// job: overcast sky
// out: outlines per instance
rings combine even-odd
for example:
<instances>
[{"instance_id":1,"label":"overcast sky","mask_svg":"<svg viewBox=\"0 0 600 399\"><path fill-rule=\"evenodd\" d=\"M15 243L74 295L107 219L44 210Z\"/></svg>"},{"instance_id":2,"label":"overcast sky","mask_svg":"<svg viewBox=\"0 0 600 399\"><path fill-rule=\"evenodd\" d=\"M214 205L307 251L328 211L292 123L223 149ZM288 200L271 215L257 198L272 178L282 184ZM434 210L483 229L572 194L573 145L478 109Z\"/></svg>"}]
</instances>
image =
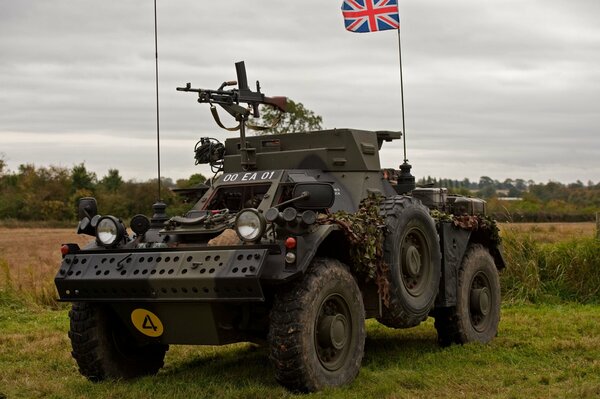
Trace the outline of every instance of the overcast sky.
<instances>
[{"instance_id":1,"label":"overcast sky","mask_svg":"<svg viewBox=\"0 0 600 399\"><path fill-rule=\"evenodd\" d=\"M484 175L497 179L521 178L544 182L600 181L600 0L453 0L400 0L408 156L414 175L476 180ZM0 153L14 172L23 163L69 167L82 162L101 177L111 168L117 168L125 179L143 180L156 176L156 159L153 1L106 2L86 0L0 0ZM245 60L250 83L258 78L266 95L286 95L322 115L325 128L348 127L370 130L401 130L398 42L395 31L364 34L345 32L340 10L341 0L283 0L158 1L162 175L178 179L209 170L194 165L193 146L200 137L209 136L222 140L233 135L216 128L206 105L197 104L192 94L175 92L175 87L191 81L194 87L215 88L223 81L235 78L234 62ZM385 143L381 161L384 167L397 167L402 161L402 142Z\"/></svg>"}]
</instances>

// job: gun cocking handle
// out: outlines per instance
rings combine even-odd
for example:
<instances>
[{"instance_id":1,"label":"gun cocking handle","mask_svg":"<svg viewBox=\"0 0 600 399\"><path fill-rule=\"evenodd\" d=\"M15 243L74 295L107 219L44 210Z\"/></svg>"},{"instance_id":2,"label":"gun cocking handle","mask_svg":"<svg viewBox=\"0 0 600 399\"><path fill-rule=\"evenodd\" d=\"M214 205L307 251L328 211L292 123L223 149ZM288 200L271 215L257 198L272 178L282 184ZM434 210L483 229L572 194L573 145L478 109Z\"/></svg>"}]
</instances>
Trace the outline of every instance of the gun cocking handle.
<instances>
[{"instance_id":1,"label":"gun cocking handle","mask_svg":"<svg viewBox=\"0 0 600 399\"><path fill-rule=\"evenodd\" d=\"M234 86L238 84L237 81L233 80L229 81L226 81L222 83L218 90L220 91L223 90L224 87L229 86Z\"/></svg>"}]
</instances>

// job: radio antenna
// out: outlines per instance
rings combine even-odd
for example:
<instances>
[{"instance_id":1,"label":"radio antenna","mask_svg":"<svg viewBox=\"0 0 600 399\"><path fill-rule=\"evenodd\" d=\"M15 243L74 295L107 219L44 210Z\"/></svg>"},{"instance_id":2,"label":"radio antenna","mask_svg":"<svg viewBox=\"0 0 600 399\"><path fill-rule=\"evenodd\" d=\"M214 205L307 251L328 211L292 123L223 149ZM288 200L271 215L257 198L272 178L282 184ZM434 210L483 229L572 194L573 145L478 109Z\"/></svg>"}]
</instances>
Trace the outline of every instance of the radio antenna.
<instances>
[{"instance_id":1,"label":"radio antenna","mask_svg":"<svg viewBox=\"0 0 600 399\"><path fill-rule=\"evenodd\" d=\"M159 107L159 82L158 59L158 53L157 30L157 2L158 1L154 0L154 33L155 55L155 72L156 94L156 128L157 150L157 158L158 180L158 192L157 201L161 203L161 171L160 148L160 130Z\"/></svg>"},{"instance_id":2,"label":"radio antenna","mask_svg":"<svg viewBox=\"0 0 600 399\"><path fill-rule=\"evenodd\" d=\"M159 103L158 56L157 27L157 1L154 0L154 31L155 53L155 71L156 93L156 128L157 150L158 187L158 196L157 202L153 204L154 215L151 220L151 226L158 228L162 226L162 225L168 218L165 212L166 208L166 204L161 201L161 174L160 151L160 130L159 107Z\"/></svg>"}]
</instances>

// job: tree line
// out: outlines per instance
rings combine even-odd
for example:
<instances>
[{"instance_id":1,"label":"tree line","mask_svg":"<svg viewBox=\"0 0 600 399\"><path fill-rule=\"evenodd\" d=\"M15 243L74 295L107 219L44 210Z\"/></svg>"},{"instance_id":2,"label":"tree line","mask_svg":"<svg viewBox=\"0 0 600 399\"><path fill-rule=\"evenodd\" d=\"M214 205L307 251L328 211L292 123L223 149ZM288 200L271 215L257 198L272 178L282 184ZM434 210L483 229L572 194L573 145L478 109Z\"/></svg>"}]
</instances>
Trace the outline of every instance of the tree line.
<instances>
[{"instance_id":1,"label":"tree line","mask_svg":"<svg viewBox=\"0 0 600 399\"><path fill-rule=\"evenodd\" d=\"M30 221L76 220L78 199L84 197L96 197L100 214L109 214L128 219L137 214L152 215L152 204L156 202L158 197L158 188L157 179L151 179L146 181L124 180L117 169L110 169L106 175L100 178L82 163L69 168L53 166L39 167L29 164L22 165L14 172L7 171L5 162L0 159L0 220L12 219ZM170 214L182 214L190 207L186 202L171 190L176 187L187 188L202 183L206 180L202 174L194 174L188 178L175 181L169 178L161 179L161 200L166 203Z\"/></svg>"},{"instance_id":2,"label":"tree line","mask_svg":"<svg viewBox=\"0 0 600 399\"><path fill-rule=\"evenodd\" d=\"M596 212L600 212L600 182L596 183L589 181L585 185L581 180L568 184L557 182L537 183L532 180L516 179L506 179L502 182L483 175L478 181L442 179L427 177L418 180L417 186L447 187L450 194L456 194L479 197L485 199L488 203L488 213L500 221L521 222L539 222L560 221L569 222L594 220Z\"/></svg>"},{"instance_id":3,"label":"tree line","mask_svg":"<svg viewBox=\"0 0 600 399\"><path fill-rule=\"evenodd\" d=\"M27 221L75 220L78 198L92 196L97 198L100 214L110 214L128 219L137 214L152 215L152 205L158 198L158 186L156 178L145 181L124 180L117 169L110 169L106 175L99 178L96 173L87 169L83 162L70 168L53 166L37 167L31 164L20 165L17 171L9 171L4 160L0 156L0 220L13 219ZM480 197L488 200L488 212L501 221L576 221L593 220L595 213L600 210L600 182L596 184L590 181L586 184L580 181L569 184L554 182L542 183L521 179L506 179L502 182L483 175L478 181L426 177L418 180L417 186L446 187L449 193ZM201 174L194 174L189 177L174 181L170 178L162 178L160 199L167 204L169 215L183 214L191 206L173 192L173 188L189 188L204 182L206 178Z\"/></svg>"}]
</instances>

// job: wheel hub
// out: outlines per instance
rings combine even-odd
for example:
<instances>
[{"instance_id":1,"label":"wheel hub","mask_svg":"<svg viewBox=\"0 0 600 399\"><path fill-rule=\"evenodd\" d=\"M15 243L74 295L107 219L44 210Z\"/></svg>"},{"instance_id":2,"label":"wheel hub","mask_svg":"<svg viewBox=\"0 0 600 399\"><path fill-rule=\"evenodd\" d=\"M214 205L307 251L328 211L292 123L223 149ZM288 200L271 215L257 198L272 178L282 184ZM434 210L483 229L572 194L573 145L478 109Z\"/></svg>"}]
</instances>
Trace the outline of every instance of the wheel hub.
<instances>
[{"instance_id":1,"label":"wheel hub","mask_svg":"<svg viewBox=\"0 0 600 399\"><path fill-rule=\"evenodd\" d=\"M490 293L488 287L482 287L484 288L472 289L470 297L470 302L471 312L479 314L485 316L489 313L490 309Z\"/></svg>"},{"instance_id":2,"label":"wheel hub","mask_svg":"<svg viewBox=\"0 0 600 399\"><path fill-rule=\"evenodd\" d=\"M422 264L421 260L421 256L418 249L414 246L410 246L406 252L406 266L407 266L406 270L411 277L416 277L420 274Z\"/></svg>"},{"instance_id":3,"label":"wheel hub","mask_svg":"<svg viewBox=\"0 0 600 399\"><path fill-rule=\"evenodd\" d=\"M345 316L341 314L335 314L337 315L323 317L319 324L318 333L318 339L320 346L327 348L332 348L339 350L345 346L347 339L347 320Z\"/></svg>"}]
</instances>

